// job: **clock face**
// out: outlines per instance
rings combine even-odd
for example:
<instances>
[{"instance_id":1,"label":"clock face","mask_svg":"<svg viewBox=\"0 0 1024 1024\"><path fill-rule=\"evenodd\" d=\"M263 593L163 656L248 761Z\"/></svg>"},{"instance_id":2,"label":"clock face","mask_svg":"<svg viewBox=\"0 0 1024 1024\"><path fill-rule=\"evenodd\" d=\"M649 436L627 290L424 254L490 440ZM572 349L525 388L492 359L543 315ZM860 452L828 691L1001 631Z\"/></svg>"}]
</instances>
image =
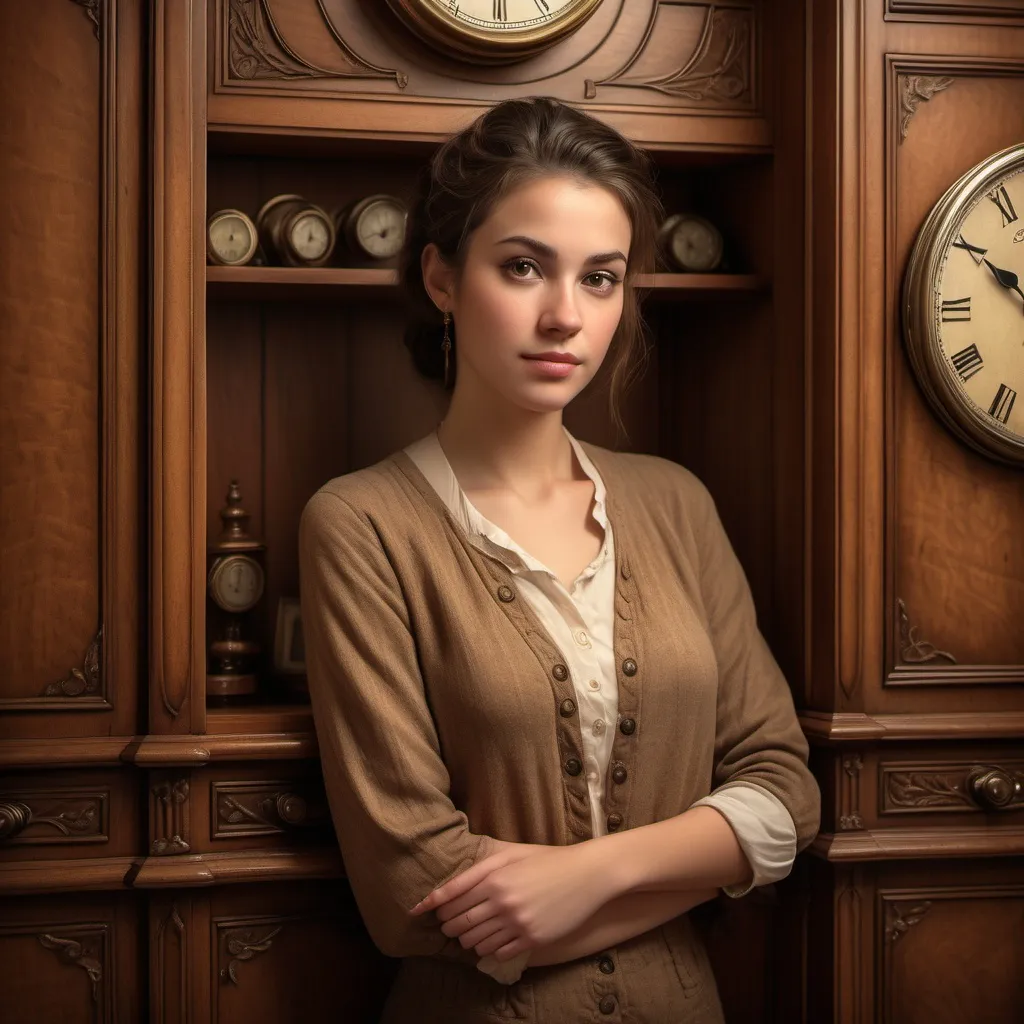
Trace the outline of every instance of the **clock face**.
<instances>
[{"instance_id":1,"label":"clock face","mask_svg":"<svg viewBox=\"0 0 1024 1024\"><path fill-rule=\"evenodd\" d=\"M244 555L231 555L217 560L212 567L208 583L211 597L225 611L240 613L248 610L256 604L262 595L264 586L264 576L261 566L253 559Z\"/></svg>"},{"instance_id":2,"label":"clock face","mask_svg":"<svg viewBox=\"0 0 1024 1024\"><path fill-rule=\"evenodd\" d=\"M905 312L908 352L925 394L947 425L966 442L998 460L1024 465L1024 145L996 155L979 165L948 191L922 227L908 270Z\"/></svg>"},{"instance_id":3,"label":"clock face","mask_svg":"<svg viewBox=\"0 0 1024 1024\"><path fill-rule=\"evenodd\" d=\"M401 249L404 240L406 221L406 211L399 206L387 200L379 200L368 205L357 217L355 233L359 244L367 254L379 259L383 259L395 256Z\"/></svg>"},{"instance_id":4,"label":"clock face","mask_svg":"<svg viewBox=\"0 0 1024 1024\"><path fill-rule=\"evenodd\" d=\"M507 62L525 58L552 44L578 28L597 8L602 0L387 0L395 12L421 36L451 53L471 61Z\"/></svg>"},{"instance_id":5,"label":"clock face","mask_svg":"<svg viewBox=\"0 0 1024 1024\"><path fill-rule=\"evenodd\" d=\"M289 240L294 251L304 260L310 262L320 261L328 255L331 247L332 239L331 229L326 219L317 213L310 212L298 216L292 223L289 233Z\"/></svg>"},{"instance_id":6,"label":"clock face","mask_svg":"<svg viewBox=\"0 0 1024 1024\"><path fill-rule=\"evenodd\" d=\"M256 233L252 222L240 211L226 210L214 215L211 219L208 230L208 252L218 262L225 265L241 265L248 262L254 253L257 245Z\"/></svg>"},{"instance_id":7,"label":"clock face","mask_svg":"<svg viewBox=\"0 0 1024 1024\"><path fill-rule=\"evenodd\" d=\"M947 250L939 276L933 318L948 376L979 416L990 420L993 429L1001 429L1024 441L1024 398L1018 403L1017 396L1024 393L1024 219L1024 168L999 181L994 188L973 201Z\"/></svg>"},{"instance_id":8,"label":"clock face","mask_svg":"<svg viewBox=\"0 0 1024 1024\"><path fill-rule=\"evenodd\" d=\"M671 252L678 265L685 270L699 272L707 272L713 270L721 260L723 244L721 235L709 222L699 217L687 216L682 218L672 231L670 239Z\"/></svg>"}]
</instances>

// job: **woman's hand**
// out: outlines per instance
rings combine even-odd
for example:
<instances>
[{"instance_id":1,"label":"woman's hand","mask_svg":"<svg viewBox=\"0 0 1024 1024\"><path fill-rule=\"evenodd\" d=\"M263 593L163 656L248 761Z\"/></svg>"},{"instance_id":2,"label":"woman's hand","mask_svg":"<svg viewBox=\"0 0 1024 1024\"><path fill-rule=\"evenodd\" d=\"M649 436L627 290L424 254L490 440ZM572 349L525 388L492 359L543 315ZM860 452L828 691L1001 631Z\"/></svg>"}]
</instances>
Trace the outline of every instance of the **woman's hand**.
<instances>
[{"instance_id":1,"label":"woman's hand","mask_svg":"<svg viewBox=\"0 0 1024 1024\"><path fill-rule=\"evenodd\" d=\"M474 948L479 956L491 954L503 962L521 953L552 942L568 934L594 914L611 896L600 883L601 873L594 873L586 843L570 846L505 843L489 838L486 857L434 891L409 912L416 915L435 909L448 937L458 937L463 948Z\"/></svg>"}]
</instances>

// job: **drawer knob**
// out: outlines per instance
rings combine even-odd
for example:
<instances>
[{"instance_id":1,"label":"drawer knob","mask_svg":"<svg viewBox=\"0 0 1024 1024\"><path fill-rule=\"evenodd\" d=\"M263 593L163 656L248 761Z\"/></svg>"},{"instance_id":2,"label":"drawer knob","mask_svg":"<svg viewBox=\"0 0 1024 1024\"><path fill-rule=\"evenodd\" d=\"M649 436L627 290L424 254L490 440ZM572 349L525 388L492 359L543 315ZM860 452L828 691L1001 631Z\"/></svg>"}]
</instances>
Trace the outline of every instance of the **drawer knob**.
<instances>
[{"instance_id":1,"label":"drawer knob","mask_svg":"<svg viewBox=\"0 0 1024 1024\"><path fill-rule=\"evenodd\" d=\"M306 801L303 797L293 793L282 793L277 796L275 803L277 815L285 825L300 825L306 823L307 815L307 806Z\"/></svg>"},{"instance_id":2,"label":"drawer knob","mask_svg":"<svg viewBox=\"0 0 1024 1024\"><path fill-rule=\"evenodd\" d=\"M967 782L968 791L980 806L987 810L1002 810L1019 803L1022 797L1022 787L1020 779L997 767L976 767L969 772Z\"/></svg>"},{"instance_id":3,"label":"drawer knob","mask_svg":"<svg viewBox=\"0 0 1024 1024\"><path fill-rule=\"evenodd\" d=\"M30 806L18 801L0 801L0 842L14 838L19 834L32 822L32 812Z\"/></svg>"}]
</instances>

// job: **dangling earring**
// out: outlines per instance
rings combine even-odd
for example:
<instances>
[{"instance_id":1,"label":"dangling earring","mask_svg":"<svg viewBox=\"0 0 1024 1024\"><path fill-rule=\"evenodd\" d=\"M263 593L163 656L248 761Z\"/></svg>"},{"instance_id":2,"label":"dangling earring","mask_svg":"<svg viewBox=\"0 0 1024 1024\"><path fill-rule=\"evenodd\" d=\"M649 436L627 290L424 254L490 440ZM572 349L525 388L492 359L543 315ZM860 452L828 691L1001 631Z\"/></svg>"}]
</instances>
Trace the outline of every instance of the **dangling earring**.
<instances>
[{"instance_id":1,"label":"dangling earring","mask_svg":"<svg viewBox=\"0 0 1024 1024\"><path fill-rule=\"evenodd\" d=\"M449 385L449 355L451 348L451 341L449 333L449 326L451 322L451 315L449 311L445 311L443 317L444 329L444 333L441 347L444 353L444 387L447 389Z\"/></svg>"}]
</instances>

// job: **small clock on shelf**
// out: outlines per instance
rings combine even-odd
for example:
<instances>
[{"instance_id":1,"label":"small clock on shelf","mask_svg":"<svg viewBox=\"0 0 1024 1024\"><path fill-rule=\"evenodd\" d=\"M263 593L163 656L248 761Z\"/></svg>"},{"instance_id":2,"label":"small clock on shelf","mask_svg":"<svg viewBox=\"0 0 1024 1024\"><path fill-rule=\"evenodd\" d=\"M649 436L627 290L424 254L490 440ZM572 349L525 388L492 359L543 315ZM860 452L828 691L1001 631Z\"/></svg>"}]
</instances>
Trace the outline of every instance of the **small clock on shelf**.
<instances>
[{"instance_id":1,"label":"small clock on shelf","mask_svg":"<svg viewBox=\"0 0 1024 1024\"><path fill-rule=\"evenodd\" d=\"M260 239L270 259L289 266L304 267L323 266L331 256L335 245L336 233L332 220L323 209L298 195L282 194L270 199L259 211L256 222Z\"/></svg>"},{"instance_id":2,"label":"small clock on shelf","mask_svg":"<svg viewBox=\"0 0 1024 1024\"><path fill-rule=\"evenodd\" d=\"M257 691L256 661L261 651L259 644L245 635L246 616L261 600L265 587L265 575L259 558L266 546L245 532L250 515L242 508L238 481L232 480L229 487L226 506L220 512L223 527L220 535L209 548L208 594L217 611L209 617L209 665L207 675L207 697L215 699L228 699L249 696Z\"/></svg>"},{"instance_id":3,"label":"small clock on shelf","mask_svg":"<svg viewBox=\"0 0 1024 1024\"><path fill-rule=\"evenodd\" d=\"M991 155L954 182L931 211L920 230L909 259L903 290L904 338L911 365L925 397L942 423L955 435L978 452L1003 463L1024 467L1024 402L1017 400L1024 387L1024 147L1022 143Z\"/></svg>"},{"instance_id":4,"label":"small clock on shelf","mask_svg":"<svg viewBox=\"0 0 1024 1024\"><path fill-rule=\"evenodd\" d=\"M248 264L256 253L258 245L258 234L255 224L244 212L234 209L224 209L211 214L207 227L207 254L209 262L219 265L230 266L242 266Z\"/></svg>"},{"instance_id":5,"label":"small clock on shelf","mask_svg":"<svg viewBox=\"0 0 1024 1024\"><path fill-rule=\"evenodd\" d=\"M597 9L602 0L452 0L387 0L394 13L419 37L448 55L469 62L494 64L509 63L535 55L579 29Z\"/></svg>"},{"instance_id":6,"label":"small clock on shelf","mask_svg":"<svg viewBox=\"0 0 1024 1024\"><path fill-rule=\"evenodd\" d=\"M348 252L358 259L380 261L394 258L401 250L405 237L408 212L401 200L389 195L375 194L350 204L335 213L335 223L338 236L343 239Z\"/></svg>"},{"instance_id":7,"label":"small clock on shelf","mask_svg":"<svg viewBox=\"0 0 1024 1024\"><path fill-rule=\"evenodd\" d=\"M721 266L724 252L724 239L718 228L706 218L690 213L677 213L668 217L660 229L658 236L659 247L669 265L684 272L695 273L712 273Z\"/></svg>"}]
</instances>

